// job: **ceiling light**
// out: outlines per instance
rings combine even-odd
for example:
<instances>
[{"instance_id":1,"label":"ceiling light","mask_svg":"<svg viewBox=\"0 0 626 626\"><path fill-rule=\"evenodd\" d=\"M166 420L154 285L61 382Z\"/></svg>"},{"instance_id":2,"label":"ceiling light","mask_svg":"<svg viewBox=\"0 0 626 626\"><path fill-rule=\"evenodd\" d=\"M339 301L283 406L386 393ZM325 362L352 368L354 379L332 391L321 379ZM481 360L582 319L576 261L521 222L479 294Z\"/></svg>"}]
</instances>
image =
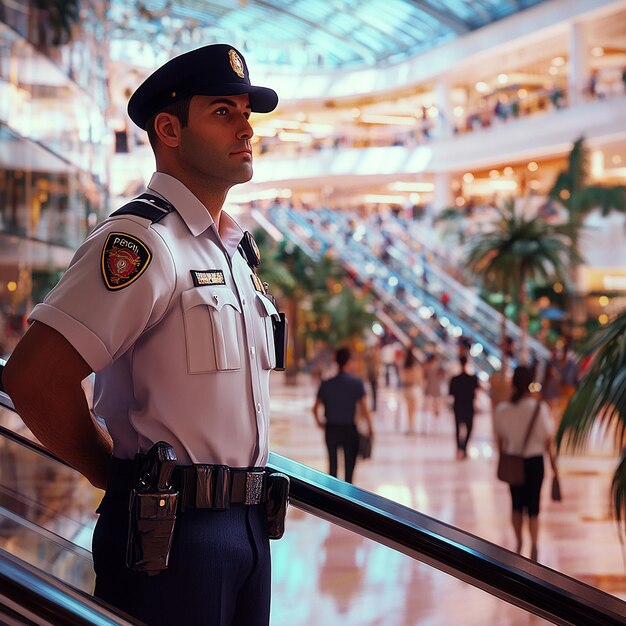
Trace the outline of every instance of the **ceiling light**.
<instances>
[{"instance_id":1,"label":"ceiling light","mask_svg":"<svg viewBox=\"0 0 626 626\"><path fill-rule=\"evenodd\" d=\"M505 176L509 176L513 175L513 168L509 166L508 166L504 168L503 172Z\"/></svg>"},{"instance_id":2,"label":"ceiling light","mask_svg":"<svg viewBox=\"0 0 626 626\"><path fill-rule=\"evenodd\" d=\"M502 73L498 75L498 82L500 85L504 85L507 84L509 79L507 74Z\"/></svg>"},{"instance_id":3,"label":"ceiling light","mask_svg":"<svg viewBox=\"0 0 626 626\"><path fill-rule=\"evenodd\" d=\"M388 188L393 191L412 192L430 192L434 191L434 184L427 182L407 182L400 181L389 184Z\"/></svg>"},{"instance_id":4,"label":"ceiling light","mask_svg":"<svg viewBox=\"0 0 626 626\"><path fill-rule=\"evenodd\" d=\"M559 56L552 59L551 63L553 66L560 67L564 65L565 63L565 59L563 56Z\"/></svg>"},{"instance_id":5,"label":"ceiling light","mask_svg":"<svg viewBox=\"0 0 626 626\"><path fill-rule=\"evenodd\" d=\"M474 179L474 175L470 172L468 172L463 175L463 181L466 183L471 183Z\"/></svg>"},{"instance_id":6,"label":"ceiling light","mask_svg":"<svg viewBox=\"0 0 626 626\"><path fill-rule=\"evenodd\" d=\"M488 91L489 87L485 82L481 81L480 81L475 84L475 89L480 93L484 93Z\"/></svg>"},{"instance_id":7,"label":"ceiling light","mask_svg":"<svg viewBox=\"0 0 626 626\"><path fill-rule=\"evenodd\" d=\"M550 75L557 75L559 71L557 66L551 66L548 71Z\"/></svg>"},{"instance_id":8,"label":"ceiling light","mask_svg":"<svg viewBox=\"0 0 626 626\"><path fill-rule=\"evenodd\" d=\"M416 125L416 118L407 116L381 115L367 114L369 115L362 115L360 119L361 122L371 124L407 125Z\"/></svg>"},{"instance_id":9,"label":"ceiling light","mask_svg":"<svg viewBox=\"0 0 626 626\"><path fill-rule=\"evenodd\" d=\"M604 55L604 48L598 46L591 49L591 55L595 57L600 57Z\"/></svg>"},{"instance_id":10,"label":"ceiling light","mask_svg":"<svg viewBox=\"0 0 626 626\"><path fill-rule=\"evenodd\" d=\"M456 117L462 117L464 114L464 108L461 106L455 106L453 110L453 115Z\"/></svg>"},{"instance_id":11,"label":"ceiling light","mask_svg":"<svg viewBox=\"0 0 626 626\"><path fill-rule=\"evenodd\" d=\"M364 195L364 201L367 203L395 204L403 204L405 199L404 196L398 195L369 194Z\"/></svg>"},{"instance_id":12,"label":"ceiling light","mask_svg":"<svg viewBox=\"0 0 626 626\"><path fill-rule=\"evenodd\" d=\"M528 163L527 167L529 171L534 172L538 170L538 165L536 162L532 161Z\"/></svg>"}]
</instances>

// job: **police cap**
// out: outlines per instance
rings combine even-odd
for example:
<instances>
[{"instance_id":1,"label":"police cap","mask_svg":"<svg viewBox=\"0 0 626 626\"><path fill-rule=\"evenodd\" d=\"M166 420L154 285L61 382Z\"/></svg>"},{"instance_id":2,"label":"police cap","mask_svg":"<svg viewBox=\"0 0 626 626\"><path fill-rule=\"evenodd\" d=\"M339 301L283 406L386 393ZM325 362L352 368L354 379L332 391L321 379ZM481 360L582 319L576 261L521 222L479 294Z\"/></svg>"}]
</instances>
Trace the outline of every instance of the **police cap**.
<instances>
[{"instance_id":1,"label":"police cap","mask_svg":"<svg viewBox=\"0 0 626 626\"><path fill-rule=\"evenodd\" d=\"M135 91L128 102L128 113L133 122L143 129L151 117L175 101L194 95L230 95L249 94L251 108L253 112L268 113L277 106L278 97L275 91L269 88L251 85L247 66L244 58L233 46L225 44L213 44L187 52L172 59L152 73Z\"/></svg>"}]
</instances>

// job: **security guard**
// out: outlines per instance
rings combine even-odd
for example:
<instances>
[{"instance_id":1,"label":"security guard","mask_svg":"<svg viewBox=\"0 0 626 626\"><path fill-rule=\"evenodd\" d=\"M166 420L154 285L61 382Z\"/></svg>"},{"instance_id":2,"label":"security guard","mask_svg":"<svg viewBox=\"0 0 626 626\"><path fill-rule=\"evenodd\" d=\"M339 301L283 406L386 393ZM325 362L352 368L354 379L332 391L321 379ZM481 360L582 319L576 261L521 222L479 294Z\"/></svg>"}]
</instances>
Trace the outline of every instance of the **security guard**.
<instances>
[{"instance_id":1,"label":"security guard","mask_svg":"<svg viewBox=\"0 0 626 626\"><path fill-rule=\"evenodd\" d=\"M276 365L275 329L280 322L275 304L256 275L257 247L222 207L229 189L252 178L251 112L271 112L279 100L273 89L251 85L245 59L233 46L218 44L197 49L170 60L146 79L129 99L128 114L140 128L147 130L157 167L145 193L101 223L81 246L60 282L30 316L33 323L5 367L4 381L19 413L37 437L105 492L93 538L96 595L151 625L260 626L269 623L270 560L266 512L267 478L262 470L268 458L269 374ZM133 519L129 514L129 496L151 487L137 484L138 467L157 442L164 442L176 469L159 479L159 489L176 496L171 512L173 535L163 541L171 553L158 556L163 567L147 572L130 559ZM90 414L79 382L95 371L94 417ZM159 511L149 510L146 519L157 519ZM156 498L154 507L163 506L165 498ZM104 419L106 431L92 417Z\"/></svg>"}]
</instances>

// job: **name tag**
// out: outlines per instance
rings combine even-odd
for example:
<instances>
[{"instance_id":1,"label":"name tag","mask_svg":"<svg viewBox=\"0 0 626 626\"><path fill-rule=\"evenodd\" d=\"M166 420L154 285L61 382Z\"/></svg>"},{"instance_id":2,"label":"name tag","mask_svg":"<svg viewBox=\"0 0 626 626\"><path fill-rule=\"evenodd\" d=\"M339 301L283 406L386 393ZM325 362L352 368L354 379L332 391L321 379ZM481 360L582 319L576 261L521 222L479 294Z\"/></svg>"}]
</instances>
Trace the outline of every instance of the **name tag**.
<instances>
[{"instance_id":1,"label":"name tag","mask_svg":"<svg viewBox=\"0 0 626 626\"><path fill-rule=\"evenodd\" d=\"M195 287L211 285L226 285L223 271L218 269L214 270L210 270L200 271L190 270Z\"/></svg>"}]
</instances>

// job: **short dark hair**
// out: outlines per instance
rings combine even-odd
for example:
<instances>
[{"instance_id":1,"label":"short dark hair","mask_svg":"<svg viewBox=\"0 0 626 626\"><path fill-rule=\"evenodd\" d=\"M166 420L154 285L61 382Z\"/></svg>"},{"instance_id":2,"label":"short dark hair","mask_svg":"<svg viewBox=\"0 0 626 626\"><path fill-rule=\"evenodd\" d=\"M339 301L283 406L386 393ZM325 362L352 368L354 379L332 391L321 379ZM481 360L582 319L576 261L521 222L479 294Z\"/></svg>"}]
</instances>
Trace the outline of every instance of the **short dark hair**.
<instances>
[{"instance_id":1,"label":"short dark hair","mask_svg":"<svg viewBox=\"0 0 626 626\"><path fill-rule=\"evenodd\" d=\"M154 128L154 122L157 115L163 112L168 113L177 117L181 124L181 128L185 128L188 124L190 103L193 96L188 96L170 104L150 117L146 123L146 130L150 144L155 151L157 143L156 132Z\"/></svg>"},{"instance_id":2,"label":"short dark hair","mask_svg":"<svg viewBox=\"0 0 626 626\"><path fill-rule=\"evenodd\" d=\"M335 360L339 367L343 368L351 358L351 353L348 347L341 347L336 350L335 356Z\"/></svg>"}]
</instances>

